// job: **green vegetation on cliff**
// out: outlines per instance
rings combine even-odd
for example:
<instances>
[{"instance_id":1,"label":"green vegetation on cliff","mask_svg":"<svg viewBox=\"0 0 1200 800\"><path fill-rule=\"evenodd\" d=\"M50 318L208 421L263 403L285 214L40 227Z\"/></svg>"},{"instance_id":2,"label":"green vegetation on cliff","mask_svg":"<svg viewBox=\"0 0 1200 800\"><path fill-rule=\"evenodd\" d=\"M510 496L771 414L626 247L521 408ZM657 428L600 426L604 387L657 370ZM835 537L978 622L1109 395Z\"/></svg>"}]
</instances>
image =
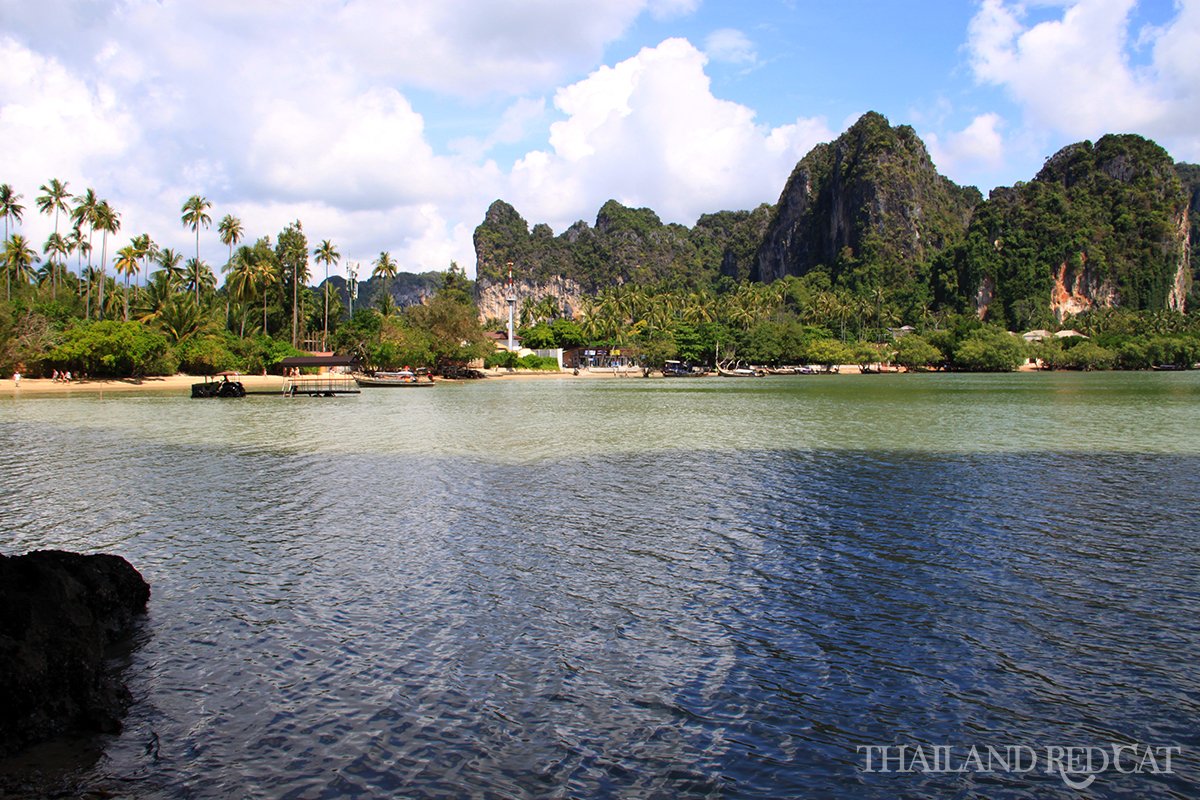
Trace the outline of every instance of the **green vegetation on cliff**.
<instances>
[{"instance_id":1,"label":"green vegetation on cliff","mask_svg":"<svg viewBox=\"0 0 1200 800\"><path fill-rule=\"evenodd\" d=\"M988 201L976 210L965 243L940 261L934 283L937 302L966 311L977 302L988 306L988 316L1016 328L1050 326L1064 315L1096 306L1116 305L1133 309L1151 310L1182 306L1183 295L1172 295L1186 246L1184 220L1188 201L1171 157L1155 143L1135 135L1112 135L1101 138L1094 146L1089 141L1068 146L1049 159L1033 181L993 191Z\"/></svg>"}]
</instances>

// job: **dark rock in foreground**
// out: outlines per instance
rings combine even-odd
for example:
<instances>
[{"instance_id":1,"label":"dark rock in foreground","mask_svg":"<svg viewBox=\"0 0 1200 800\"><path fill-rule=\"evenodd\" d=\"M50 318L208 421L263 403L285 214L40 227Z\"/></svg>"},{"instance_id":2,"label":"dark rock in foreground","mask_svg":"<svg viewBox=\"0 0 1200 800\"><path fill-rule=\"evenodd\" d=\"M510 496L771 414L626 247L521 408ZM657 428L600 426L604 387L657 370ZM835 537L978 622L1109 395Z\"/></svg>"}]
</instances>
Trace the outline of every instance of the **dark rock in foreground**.
<instances>
[{"instance_id":1,"label":"dark rock in foreground","mask_svg":"<svg viewBox=\"0 0 1200 800\"><path fill-rule=\"evenodd\" d=\"M84 555L60 551L39 551L20 556L0 556L0 755L11 753L35 742L70 733L116 732L129 702L129 692L107 667L106 658L109 648L130 636L136 616L144 611L151 590L136 569L121 557L110 555Z\"/></svg>"}]
</instances>

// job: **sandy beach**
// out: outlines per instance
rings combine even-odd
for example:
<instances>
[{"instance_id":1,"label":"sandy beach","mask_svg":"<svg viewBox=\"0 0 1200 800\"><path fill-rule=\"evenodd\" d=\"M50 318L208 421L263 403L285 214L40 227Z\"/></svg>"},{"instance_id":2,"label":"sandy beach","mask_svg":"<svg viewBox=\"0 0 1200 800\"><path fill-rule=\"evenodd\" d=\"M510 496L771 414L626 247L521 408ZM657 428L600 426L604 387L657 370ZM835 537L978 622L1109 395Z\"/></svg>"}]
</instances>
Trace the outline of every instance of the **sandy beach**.
<instances>
[{"instance_id":1,"label":"sandy beach","mask_svg":"<svg viewBox=\"0 0 1200 800\"><path fill-rule=\"evenodd\" d=\"M148 393L175 393L189 396L191 384L206 381L205 376L178 375L116 380L75 380L69 383L23 377L18 388L11 377L0 379L0 397L39 397L89 394ZM606 369L581 370L577 376L570 371L557 372L494 369L485 371L486 380L591 380L642 379L641 369L632 369L615 373ZM282 391L285 378L275 375L244 375L231 378L242 382L248 391ZM855 375L861 373L857 365L842 365L836 375ZM1036 371L1036 366L1024 365L1019 371ZM656 372L651 375L651 379L662 379L661 373Z\"/></svg>"}]
</instances>

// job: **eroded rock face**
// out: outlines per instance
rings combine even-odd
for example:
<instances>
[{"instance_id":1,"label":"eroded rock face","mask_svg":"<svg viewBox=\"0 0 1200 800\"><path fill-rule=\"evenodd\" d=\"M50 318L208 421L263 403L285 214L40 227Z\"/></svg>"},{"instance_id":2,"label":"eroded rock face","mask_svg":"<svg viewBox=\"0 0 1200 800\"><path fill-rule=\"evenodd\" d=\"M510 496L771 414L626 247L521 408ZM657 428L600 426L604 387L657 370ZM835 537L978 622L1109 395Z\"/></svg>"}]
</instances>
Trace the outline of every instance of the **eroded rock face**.
<instances>
[{"instance_id":1,"label":"eroded rock face","mask_svg":"<svg viewBox=\"0 0 1200 800\"><path fill-rule=\"evenodd\" d=\"M150 596L150 587L132 565L116 555L84 555L61 551L38 551L19 556L0 556L0 755L10 754L30 744L69 733L116 732L130 699L127 689L107 667L106 655L110 647L128 639Z\"/></svg>"}]
</instances>

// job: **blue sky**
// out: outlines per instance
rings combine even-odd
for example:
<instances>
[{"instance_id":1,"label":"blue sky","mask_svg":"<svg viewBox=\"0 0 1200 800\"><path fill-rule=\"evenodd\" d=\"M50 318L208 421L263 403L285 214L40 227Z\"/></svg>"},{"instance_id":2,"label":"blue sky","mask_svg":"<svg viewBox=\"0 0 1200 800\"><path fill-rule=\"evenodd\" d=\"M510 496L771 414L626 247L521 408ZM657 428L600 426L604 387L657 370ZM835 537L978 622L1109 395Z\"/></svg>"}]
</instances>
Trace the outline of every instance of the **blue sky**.
<instances>
[{"instance_id":1,"label":"blue sky","mask_svg":"<svg viewBox=\"0 0 1200 800\"><path fill-rule=\"evenodd\" d=\"M832 139L868 109L917 129L943 175L984 190L1032 178L1044 159L1066 144L1110 132L1137 132L1155 139L1180 161L1200 161L1200 0L969 0L914 3L690 0L313 0L309 2L222 0L0 0L0 147L5 154L1 179L26 197L24 233L42 243L53 223L33 210L39 185L56 176L77 192L91 186L123 215L121 239L147 231L162 245L190 251L192 238L179 222L179 206L192 193L208 197L215 220L228 213L242 218L249 236L274 235L291 220L300 218L313 246L327 237L360 274L386 249L408 270L444 269L453 259L473 272L472 232L494 199L509 200L530 223L547 222L558 232L579 218L591 221L607 198L655 209L664 220L691 225L701 213L775 202L792 167L814 144ZM212 230L202 237L201 255L216 268L227 255Z\"/></svg>"}]
</instances>

